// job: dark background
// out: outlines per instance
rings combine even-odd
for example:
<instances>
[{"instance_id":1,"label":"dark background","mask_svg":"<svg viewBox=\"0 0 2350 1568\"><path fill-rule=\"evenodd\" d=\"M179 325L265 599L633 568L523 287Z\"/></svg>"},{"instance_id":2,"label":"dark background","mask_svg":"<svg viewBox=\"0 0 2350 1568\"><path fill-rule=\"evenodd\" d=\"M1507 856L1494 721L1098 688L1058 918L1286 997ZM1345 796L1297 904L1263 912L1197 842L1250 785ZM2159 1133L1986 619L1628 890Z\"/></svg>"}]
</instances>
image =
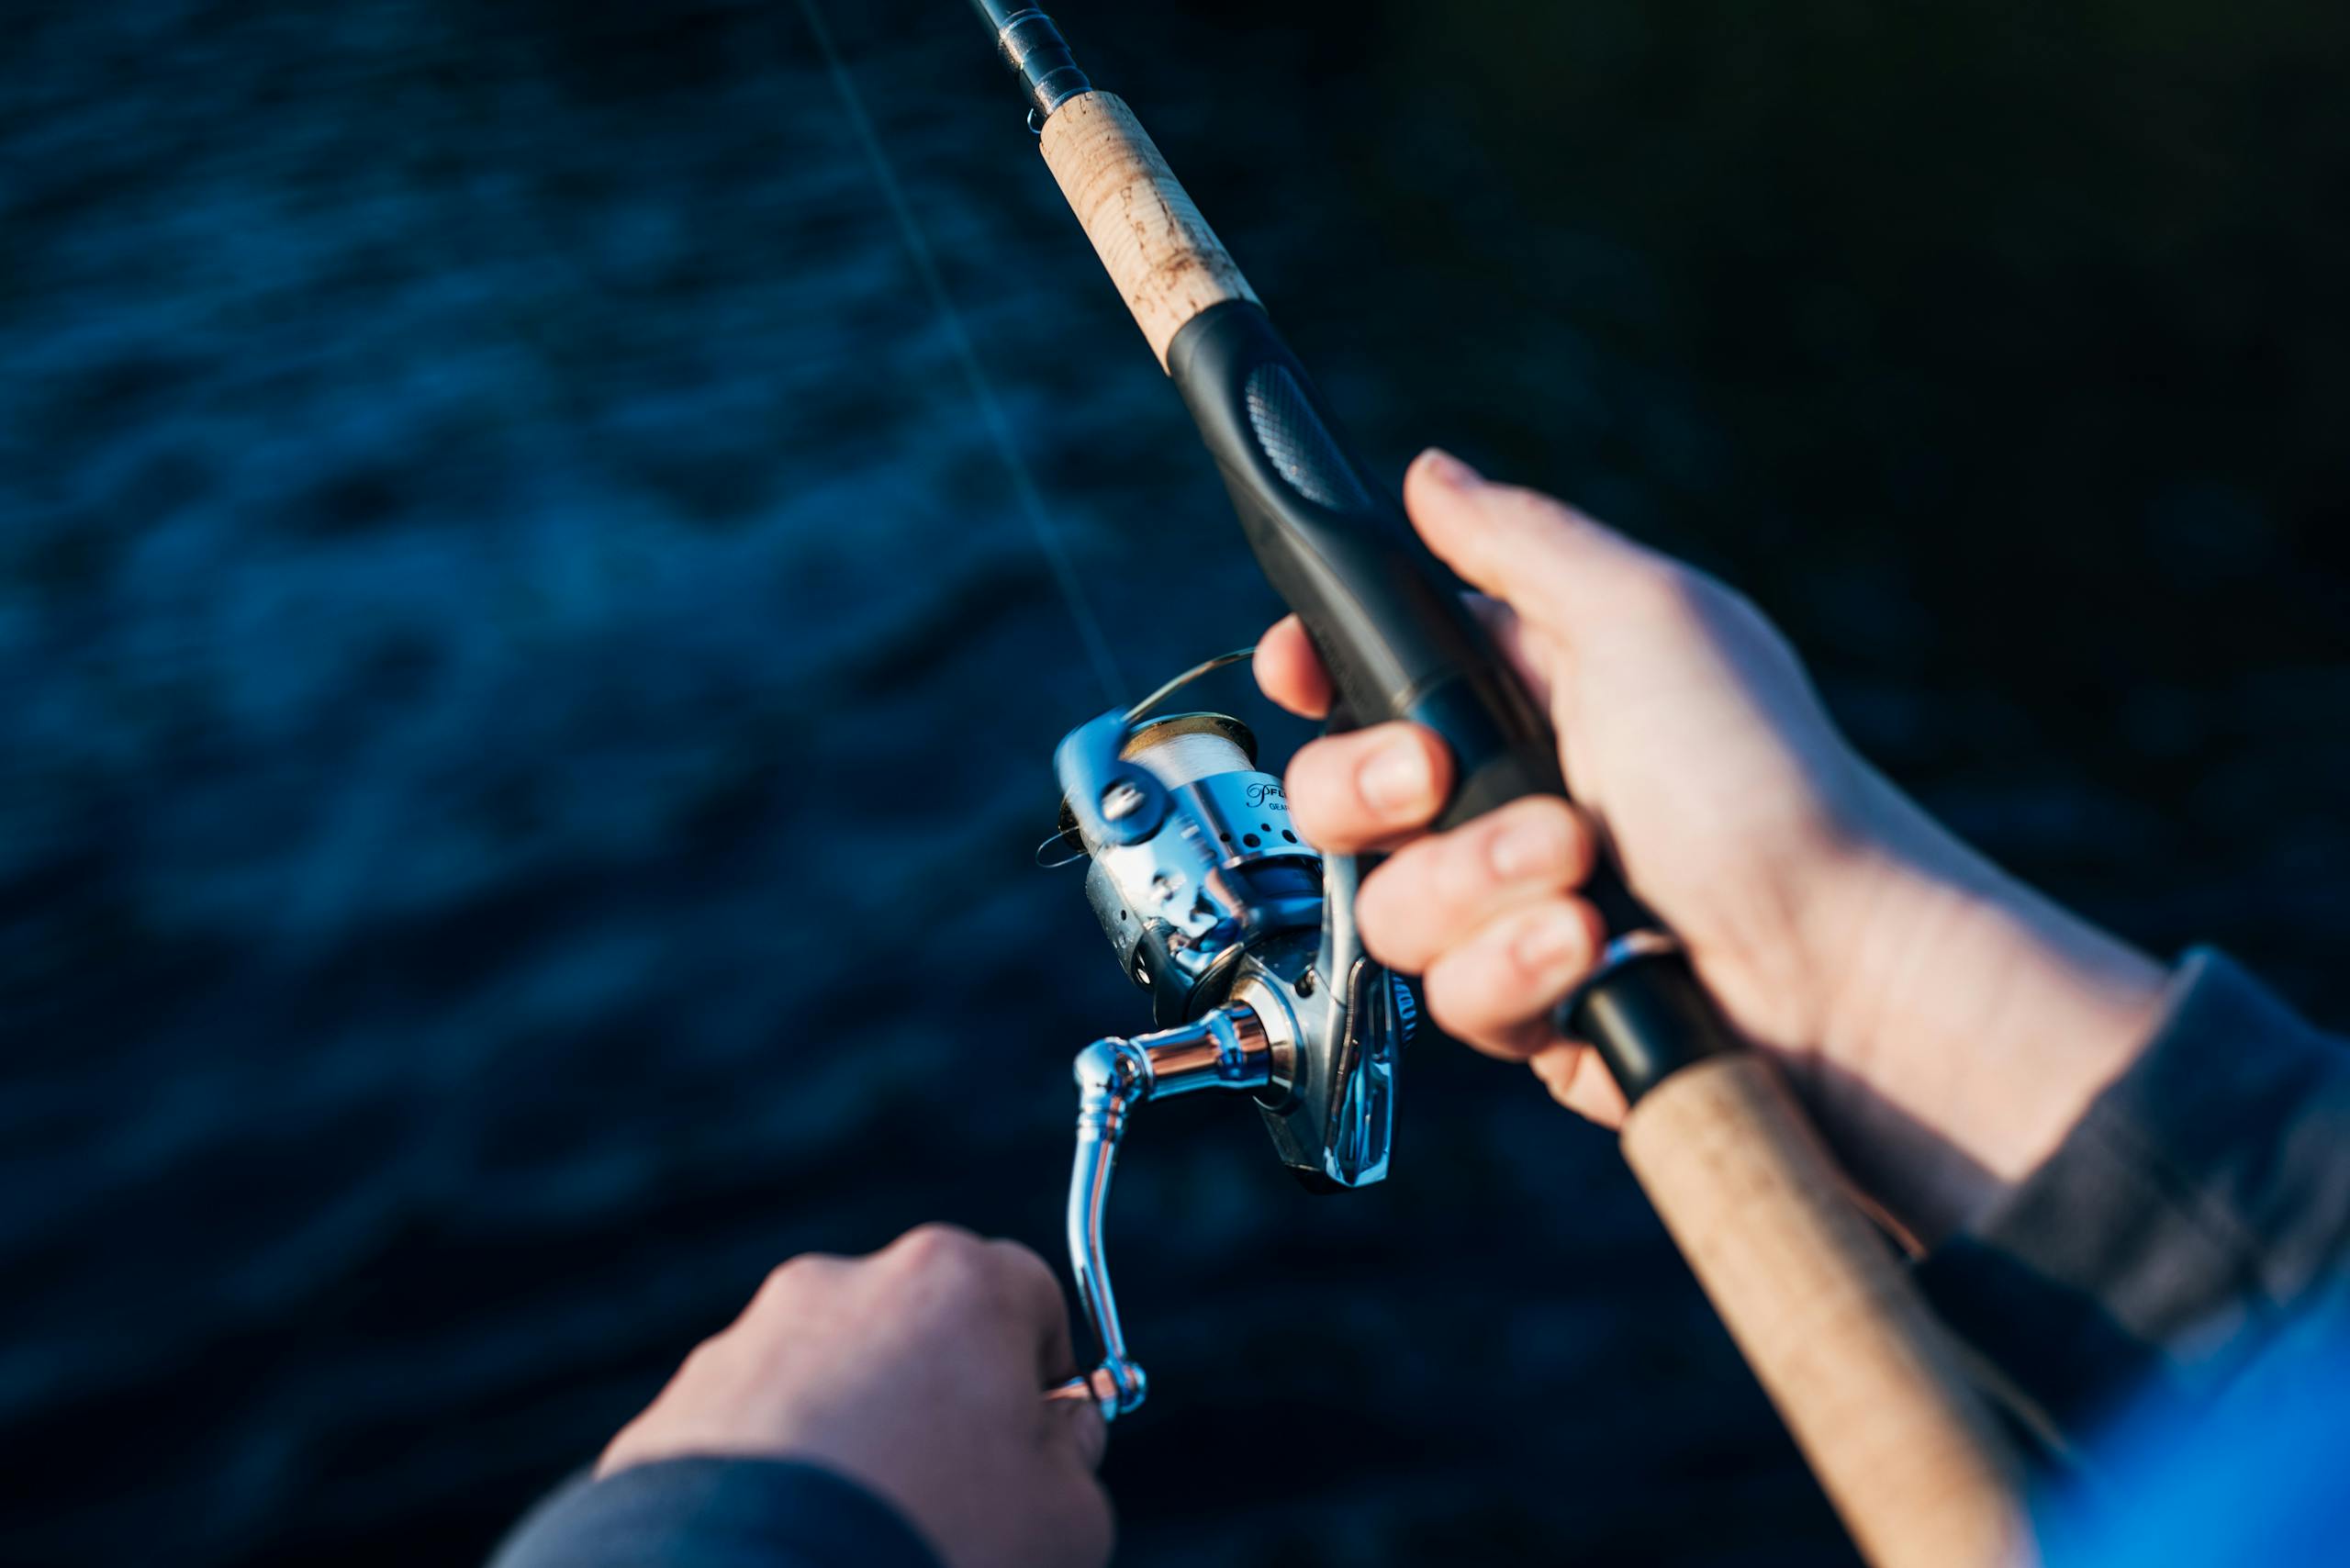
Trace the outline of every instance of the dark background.
<instances>
[{"instance_id":1,"label":"dark background","mask_svg":"<svg viewBox=\"0 0 2350 1568\"><path fill-rule=\"evenodd\" d=\"M18 1563L461 1563L637 1406L785 1254L867 1248L938 1216L1057 1249L1076 1047L1144 1022L1068 873L1029 866L1051 816L1050 745L1103 699L800 14L784 4L374 0L321 7L130 0L13 16L0 108L0 1555ZM1431 439L1569 497L1745 586L1796 638L1856 741L1995 857L2154 950L2221 943L2325 1018L2350 1020L2350 654L2349 9L2311 1L1927 6L1842 0L1128 6L1067 0L1061 18L1096 77L1134 102L1384 474ZM1840 1556L1832 1523L1602 1136L1551 1110L1524 1077L1435 1044L1412 1058L1394 1181L1342 1200L1297 1192L1239 1108L1185 1105L1141 1124L1113 1216L1133 1334L1159 1393L1111 1457L1128 1563L1812 1562ZM1180 410L1060 203L960 0L826 7L1132 692L1248 637L1272 614Z\"/></svg>"}]
</instances>

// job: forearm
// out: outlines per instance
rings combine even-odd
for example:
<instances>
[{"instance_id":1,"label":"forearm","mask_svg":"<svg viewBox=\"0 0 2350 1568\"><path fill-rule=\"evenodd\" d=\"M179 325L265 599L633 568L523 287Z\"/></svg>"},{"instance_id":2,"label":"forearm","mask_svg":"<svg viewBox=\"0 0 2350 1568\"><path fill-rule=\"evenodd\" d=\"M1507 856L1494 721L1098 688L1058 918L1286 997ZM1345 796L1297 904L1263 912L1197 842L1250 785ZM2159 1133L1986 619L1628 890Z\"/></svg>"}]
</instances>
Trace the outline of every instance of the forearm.
<instances>
[{"instance_id":1,"label":"forearm","mask_svg":"<svg viewBox=\"0 0 2350 1568\"><path fill-rule=\"evenodd\" d=\"M576 1479L543 1502L500 1547L490 1568L939 1568L934 1555L898 1514L868 1491L822 1468L790 1461L733 1457L695 1457L632 1466L599 1480Z\"/></svg>"},{"instance_id":2,"label":"forearm","mask_svg":"<svg viewBox=\"0 0 2350 1568\"><path fill-rule=\"evenodd\" d=\"M2223 957L2192 954L2171 983L2163 1017L2128 1069L2095 1098L2050 1158L1990 1211L1920 1265L1919 1279L1951 1327L2006 1373L2062 1433L2077 1438L2127 1400L2145 1395L2201 1401L2224 1388L2287 1324L2314 1308L2341 1278L2350 1248L2350 1045L2311 1027Z\"/></svg>"},{"instance_id":3,"label":"forearm","mask_svg":"<svg viewBox=\"0 0 2350 1568\"><path fill-rule=\"evenodd\" d=\"M2340 1276L2350 1244L2350 1046L2309 1026L2225 959L2201 953L2170 971L2007 876L1874 776L1865 827L1852 834L1853 873L1832 928L1812 933L1815 963L1847 978L1823 1011L1823 1039L1802 1076L1821 1124L1858 1183L1931 1252L1919 1274L1947 1321L2059 1432L2073 1438L2143 1387L2199 1394L2226 1383L2269 1336Z\"/></svg>"},{"instance_id":4,"label":"forearm","mask_svg":"<svg viewBox=\"0 0 2350 1568\"><path fill-rule=\"evenodd\" d=\"M1822 937L1821 971L1846 977L1830 995L1810 1089L1824 1125L1860 1182L1924 1246L1984 1220L2052 1156L2100 1093L2125 1071L2152 1037L2162 1014L2166 976L2164 968L2002 872L1880 780L1871 781L1881 793L1870 832L1858 837L1838 927Z\"/></svg>"}]
</instances>

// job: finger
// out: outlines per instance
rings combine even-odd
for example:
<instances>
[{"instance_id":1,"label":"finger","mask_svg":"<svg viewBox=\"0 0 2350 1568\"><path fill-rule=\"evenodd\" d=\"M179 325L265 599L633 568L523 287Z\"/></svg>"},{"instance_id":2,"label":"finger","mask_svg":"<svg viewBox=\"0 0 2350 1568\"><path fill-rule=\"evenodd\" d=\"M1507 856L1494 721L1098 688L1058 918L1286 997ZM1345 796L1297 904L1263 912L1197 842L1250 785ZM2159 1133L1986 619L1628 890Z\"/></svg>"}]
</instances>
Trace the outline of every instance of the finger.
<instances>
[{"instance_id":1,"label":"finger","mask_svg":"<svg viewBox=\"0 0 2350 1568\"><path fill-rule=\"evenodd\" d=\"M1021 1243L998 1238L986 1244L990 1272L1000 1300L1005 1305L1024 1338L1034 1347L1035 1373L1042 1383L1058 1383L1076 1373L1078 1366L1067 1305L1058 1280L1042 1258Z\"/></svg>"},{"instance_id":2,"label":"finger","mask_svg":"<svg viewBox=\"0 0 2350 1568\"><path fill-rule=\"evenodd\" d=\"M1423 974L1443 952L1463 944L1503 914L1555 898L1582 882L1591 870L1595 854L1594 834L1583 815L1556 795L1523 798L1454 830L1412 843L1395 853L1363 881L1356 903L1357 922L1367 948L1382 962L1406 974Z\"/></svg>"},{"instance_id":3,"label":"finger","mask_svg":"<svg viewBox=\"0 0 2350 1568\"><path fill-rule=\"evenodd\" d=\"M1301 717L1318 719L1327 715L1334 695L1332 682L1299 618L1292 613L1269 628L1255 648L1253 669L1260 689L1269 700ZM1484 593L1470 592L1460 596L1524 683L1539 706L1548 706L1552 684L1551 667L1559 655L1545 635L1524 622L1507 603Z\"/></svg>"},{"instance_id":4,"label":"finger","mask_svg":"<svg viewBox=\"0 0 2350 1568\"><path fill-rule=\"evenodd\" d=\"M1445 1032L1487 1054L1508 1059L1526 1059L1560 1042L1550 1022L1551 1010L1590 969L1602 943L1604 927L1595 908L1578 897L1560 896L1503 916L1436 959L1424 974L1423 989L1430 1015Z\"/></svg>"},{"instance_id":5,"label":"finger","mask_svg":"<svg viewBox=\"0 0 2350 1568\"><path fill-rule=\"evenodd\" d=\"M1555 686L1563 677L1563 662L1570 653L1555 637L1522 619L1506 602L1482 592L1463 593L1463 600L1484 627L1506 662L1518 676L1537 707L1548 711Z\"/></svg>"},{"instance_id":6,"label":"finger","mask_svg":"<svg viewBox=\"0 0 2350 1568\"><path fill-rule=\"evenodd\" d=\"M1537 1051L1528 1065L1557 1103L1603 1126L1619 1128L1628 1109L1628 1100L1590 1046L1568 1040Z\"/></svg>"},{"instance_id":7,"label":"finger","mask_svg":"<svg viewBox=\"0 0 2350 1568\"><path fill-rule=\"evenodd\" d=\"M990 1267L1000 1290L1035 1350L1035 1394L1023 1394L1040 1408L1046 1441L1065 1444L1088 1472L1097 1470L1107 1450L1107 1422L1091 1394L1081 1397L1043 1397L1080 1373L1067 1305L1058 1279L1039 1255L1018 1242L1000 1239L988 1243Z\"/></svg>"},{"instance_id":8,"label":"finger","mask_svg":"<svg viewBox=\"0 0 2350 1568\"><path fill-rule=\"evenodd\" d=\"M1106 1453L1110 1428L1096 1399L1090 1395L1080 1398L1046 1399L1039 1402L1046 1407L1046 1417L1054 1439L1067 1443L1088 1472L1098 1470Z\"/></svg>"},{"instance_id":9,"label":"finger","mask_svg":"<svg viewBox=\"0 0 2350 1568\"><path fill-rule=\"evenodd\" d=\"M795 1255L770 1270L746 1305L729 1327L729 1331L744 1327L755 1319L791 1313L796 1303L803 1299L801 1293L812 1283L851 1264L851 1260L836 1255L811 1251Z\"/></svg>"},{"instance_id":10,"label":"finger","mask_svg":"<svg viewBox=\"0 0 2350 1568\"><path fill-rule=\"evenodd\" d=\"M1416 528L1433 552L1472 586L1509 602L1527 622L1555 635L1567 637L1590 617L1609 614L1672 582L1674 564L1540 492L1489 482L1459 459L1432 447L1416 458L1405 476L1404 503Z\"/></svg>"},{"instance_id":11,"label":"finger","mask_svg":"<svg viewBox=\"0 0 2350 1568\"><path fill-rule=\"evenodd\" d=\"M1275 623L1258 643L1253 660L1254 673L1262 691L1273 702L1300 716L1319 719L1327 713L1332 699L1332 684L1298 617L1292 614Z\"/></svg>"},{"instance_id":12,"label":"finger","mask_svg":"<svg viewBox=\"0 0 2350 1568\"><path fill-rule=\"evenodd\" d=\"M1412 723L1393 722L1312 742L1293 756L1285 778L1288 801L1299 831L1325 852L1344 853L1387 845L1425 826L1437 813L1450 792L1453 769L1449 752L1432 732Z\"/></svg>"}]
</instances>

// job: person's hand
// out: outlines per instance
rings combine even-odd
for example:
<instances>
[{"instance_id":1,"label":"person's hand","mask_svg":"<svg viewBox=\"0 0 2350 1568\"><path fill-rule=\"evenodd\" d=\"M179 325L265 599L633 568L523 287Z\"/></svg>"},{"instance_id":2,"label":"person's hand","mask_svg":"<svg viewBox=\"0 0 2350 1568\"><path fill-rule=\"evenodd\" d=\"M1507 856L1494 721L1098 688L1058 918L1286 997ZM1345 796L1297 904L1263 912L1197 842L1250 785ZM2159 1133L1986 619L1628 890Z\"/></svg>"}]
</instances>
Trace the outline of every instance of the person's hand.
<instances>
[{"instance_id":1,"label":"person's hand","mask_svg":"<svg viewBox=\"0 0 2350 1568\"><path fill-rule=\"evenodd\" d=\"M1751 604L1700 573L1637 545L1540 493L1488 483L1449 455L1429 452L1408 473L1404 498L1415 525L1436 554L1488 596L1478 607L1555 725L1573 807L1555 799L1525 799L1440 836L1424 833L1450 790L1450 757L1428 731L1396 723L1320 740L1301 750L1288 770L1288 796L1301 832L1326 851L1394 850L1360 887L1358 923L1369 951L1393 969L1423 976L1429 1014L1447 1032L1492 1055L1528 1060L1560 1102L1612 1126L1624 1100L1591 1052L1552 1032L1550 1010L1590 969L1604 937L1595 912L1573 891L1609 842L1632 888L1685 942L1697 972L1738 1029L1781 1058L1856 1176L1913 1236L1927 1242L1975 1218L2038 1164L2143 1043L2154 1022L2164 977L2154 965L2006 878L1946 833L1851 751L1828 719L1792 650ZM1327 711L1330 683L1293 616L1271 628L1256 655L1259 680L1272 700L1310 717Z\"/></svg>"},{"instance_id":2,"label":"person's hand","mask_svg":"<svg viewBox=\"0 0 2350 1568\"><path fill-rule=\"evenodd\" d=\"M1099 1568L1110 1555L1113 1526L1107 1496L1093 1474L1107 1441L1102 1417L1090 1400L1044 1399L1045 1389L1077 1372L1065 1305L1052 1271L1028 1249L928 1225L868 1258L800 1256L776 1269L735 1323L695 1350L655 1401L612 1439L597 1468L599 1475L667 1457L721 1454L803 1458L861 1483L896 1506L951 1568Z\"/></svg>"}]
</instances>

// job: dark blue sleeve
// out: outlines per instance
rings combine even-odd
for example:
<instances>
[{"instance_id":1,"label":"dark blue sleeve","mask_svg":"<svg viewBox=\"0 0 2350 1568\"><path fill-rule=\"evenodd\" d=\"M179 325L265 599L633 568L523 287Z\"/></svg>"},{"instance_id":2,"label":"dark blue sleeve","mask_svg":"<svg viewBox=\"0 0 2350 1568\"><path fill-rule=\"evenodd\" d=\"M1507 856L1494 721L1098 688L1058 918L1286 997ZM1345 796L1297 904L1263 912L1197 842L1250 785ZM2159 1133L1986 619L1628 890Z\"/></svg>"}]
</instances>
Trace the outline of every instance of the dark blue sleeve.
<instances>
[{"instance_id":1,"label":"dark blue sleeve","mask_svg":"<svg viewBox=\"0 0 2350 1568\"><path fill-rule=\"evenodd\" d=\"M1991 1367L2026 1413L2068 1447L2125 1406L2155 1398L2196 1406L2222 1393L2287 1327L2330 1305L2350 1242L2350 1044L2312 1027L2223 956L2199 950L2180 967L2164 1022L2143 1055L2099 1097L2058 1150L1983 1226L1945 1245L1919 1267L1919 1282L1949 1327Z\"/></svg>"},{"instance_id":2,"label":"dark blue sleeve","mask_svg":"<svg viewBox=\"0 0 2350 1568\"><path fill-rule=\"evenodd\" d=\"M560 1489L528 1516L498 1551L490 1568L941 1568L931 1550L894 1509L864 1488L812 1463L753 1458L689 1457L631 1467L598 1482L582 1477Z\"/></svg>"}]
</instances>

